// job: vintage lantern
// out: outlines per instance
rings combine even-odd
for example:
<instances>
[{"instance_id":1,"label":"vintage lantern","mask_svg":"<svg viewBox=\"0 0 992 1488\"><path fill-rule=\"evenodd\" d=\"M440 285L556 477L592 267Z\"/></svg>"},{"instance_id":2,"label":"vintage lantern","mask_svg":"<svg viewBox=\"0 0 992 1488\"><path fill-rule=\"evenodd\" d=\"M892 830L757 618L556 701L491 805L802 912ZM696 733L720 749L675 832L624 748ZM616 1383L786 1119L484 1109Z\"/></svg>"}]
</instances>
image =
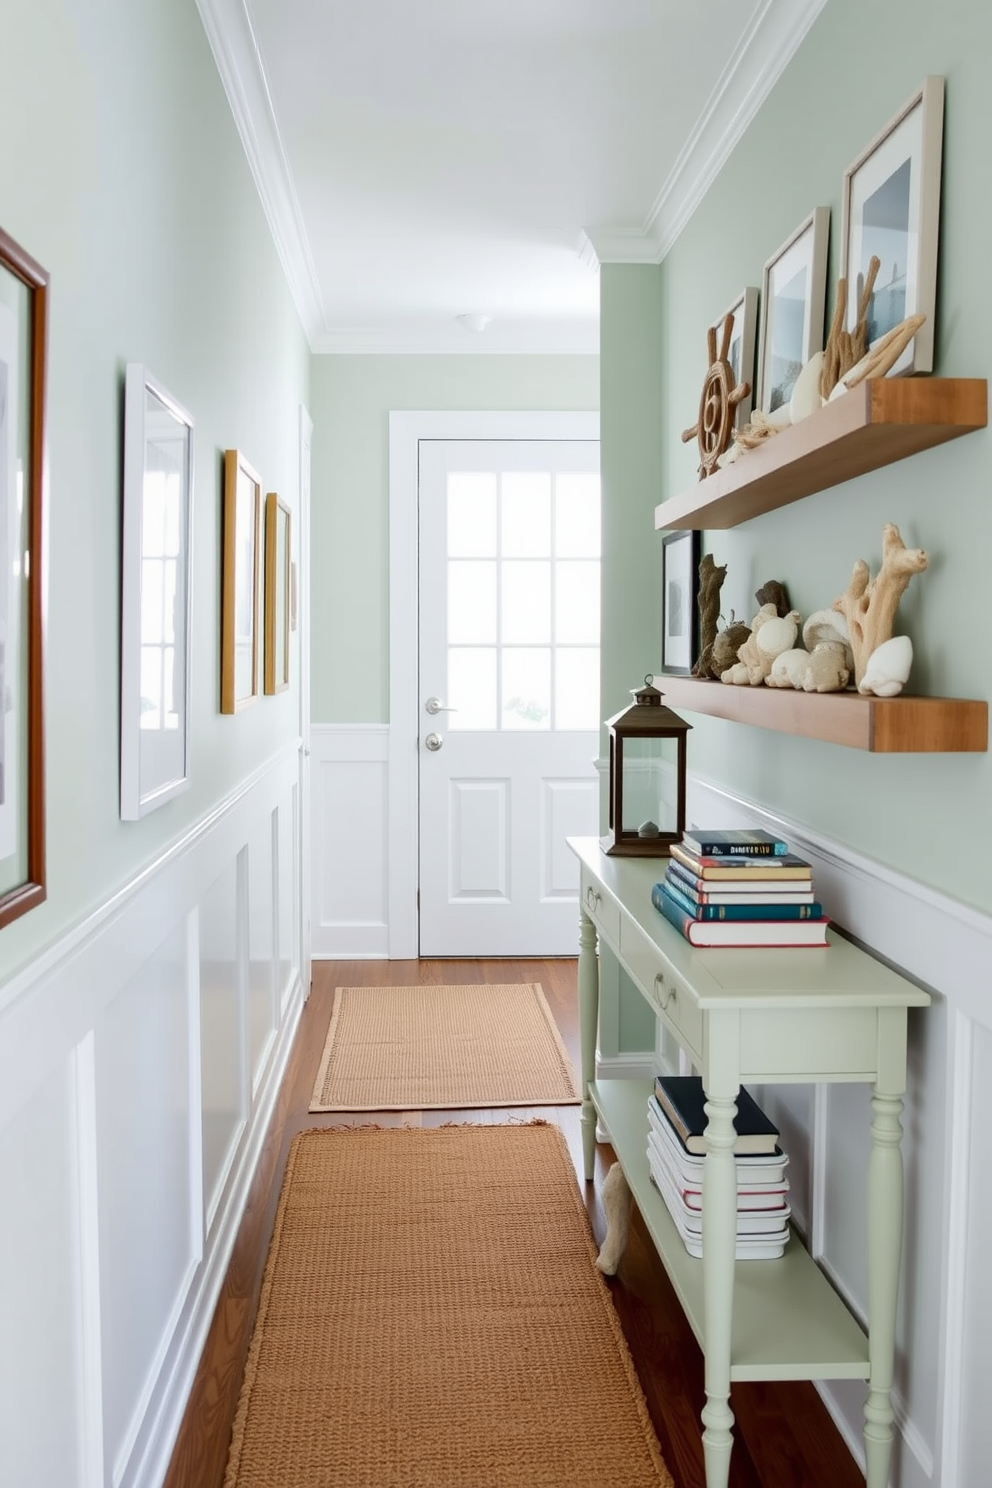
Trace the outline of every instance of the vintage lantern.
<instances>
[{"instance_id":1,"label":"vintage lantern","mask_svg":"<svg viewBox=\"0 0 992 1488\"><path fill-rule=\"evenodd\" d=\"M662 694L653 684L653 675L646 674L643 688L630 690L635 703L606 722L609 729L609 832L600 845L610 855L665 856L671 843L681 841L685 825L686 771L686 737L690 725L662 703Z\"/></svg>"}]
</instances>

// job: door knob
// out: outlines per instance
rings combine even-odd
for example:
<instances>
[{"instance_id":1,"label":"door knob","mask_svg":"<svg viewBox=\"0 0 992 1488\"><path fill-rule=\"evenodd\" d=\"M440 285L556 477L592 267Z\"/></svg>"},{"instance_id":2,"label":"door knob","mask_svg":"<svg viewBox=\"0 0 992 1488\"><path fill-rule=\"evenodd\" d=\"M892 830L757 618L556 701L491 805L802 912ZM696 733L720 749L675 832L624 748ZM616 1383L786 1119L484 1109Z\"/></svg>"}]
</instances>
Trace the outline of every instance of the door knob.
<instances>
[{"instance_id":1,"label":"door knob","mask_svg":"<svg viewBox=\"0 0 992 1488\"><path fill-rule=\"evenodd\" d=\"M427 749L432 752L437 752L443 747L443 739L436 733L433 732L427 735L424 742Z\"/></svg>"},{"instance_id":2,"label":"door knob","mask_svg":"<svg viewBox=\"0 0 992 1488\"><path fill-rule=\"evenodd\" d=\"M432 696L425 701L425 710L429 715L434 716L443 711L457 711L457 708L449 705L444 705L438 697Z\"/></svg>"}]
</instances>

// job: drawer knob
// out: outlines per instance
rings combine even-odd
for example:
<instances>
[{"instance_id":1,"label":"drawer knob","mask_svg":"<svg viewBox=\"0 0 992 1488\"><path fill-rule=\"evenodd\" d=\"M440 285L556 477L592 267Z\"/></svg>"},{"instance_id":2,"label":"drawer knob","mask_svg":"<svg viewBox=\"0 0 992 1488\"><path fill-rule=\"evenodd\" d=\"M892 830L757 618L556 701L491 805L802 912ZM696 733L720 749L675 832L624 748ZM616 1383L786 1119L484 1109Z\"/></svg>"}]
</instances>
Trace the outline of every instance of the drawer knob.
<instances>
[{"instance_id":1,"label":"drawer knob","mask_svg":"<svg viewBox=\"0 0 992 1488\"><path fill-rule=\"evenodd\" d=\"M589 908L593 910L597 909L601 899L601 894L590 885L587 888L586 901Z\"/></svg>"}]
</instances>

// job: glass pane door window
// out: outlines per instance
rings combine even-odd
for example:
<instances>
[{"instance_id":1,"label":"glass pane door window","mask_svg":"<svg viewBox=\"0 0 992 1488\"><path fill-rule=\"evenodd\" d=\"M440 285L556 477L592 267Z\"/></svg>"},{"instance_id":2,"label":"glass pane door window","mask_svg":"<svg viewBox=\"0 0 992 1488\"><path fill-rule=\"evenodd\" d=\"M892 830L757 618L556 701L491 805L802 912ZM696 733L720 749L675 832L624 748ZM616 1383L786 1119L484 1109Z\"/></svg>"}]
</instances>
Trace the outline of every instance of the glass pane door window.
<instances>
[{"instance_id":1,"label":"glass pane door window","mask_svg":"<svg viewBox=\"0 0 992 1488\"><path fill-rule=\"evenodd\" d=\"M449 730L528 731L570 731L599 729L600 555L600 482L598 473L575 472L451 471L447 481L447 654L448 696L458 704L447 720Z\"/></svg>"}]
</instances>

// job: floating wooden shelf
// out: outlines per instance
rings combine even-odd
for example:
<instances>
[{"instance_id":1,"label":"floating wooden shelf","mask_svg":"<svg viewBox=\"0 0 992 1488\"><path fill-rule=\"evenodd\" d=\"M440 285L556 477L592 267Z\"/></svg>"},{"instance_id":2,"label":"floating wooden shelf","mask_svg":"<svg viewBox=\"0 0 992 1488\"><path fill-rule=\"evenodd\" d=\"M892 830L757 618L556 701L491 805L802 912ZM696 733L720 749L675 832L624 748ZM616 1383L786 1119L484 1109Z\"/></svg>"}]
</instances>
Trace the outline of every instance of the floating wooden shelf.
<instances>
[{"instance_id":1,"label":"floating wooden shelf","mask_svg":"<svg viewBox=\"0 0 992 1488\"><path fill-rule=\"evenodd\" d=\"M868 380L794 426L788 428L688 490L655 507L656 530L726 529L757 516L987 425L987 380L918 377Z\"/></svg>"},{"instance_id":2,"label":"floating wooden shelf","mask_svg":"<svg viewBox=\"0 0 992 1488\"><path fill-rule=\"evenodd\" d=\"M664 675L656 678L666 705L678 711L695 712L874 752L983 752L988 748L988 707L987 702L901 695L888 699L868 698L852 691L820 694L765 687L735 686L692 677Z\"/></svg>"}]
</instances>

